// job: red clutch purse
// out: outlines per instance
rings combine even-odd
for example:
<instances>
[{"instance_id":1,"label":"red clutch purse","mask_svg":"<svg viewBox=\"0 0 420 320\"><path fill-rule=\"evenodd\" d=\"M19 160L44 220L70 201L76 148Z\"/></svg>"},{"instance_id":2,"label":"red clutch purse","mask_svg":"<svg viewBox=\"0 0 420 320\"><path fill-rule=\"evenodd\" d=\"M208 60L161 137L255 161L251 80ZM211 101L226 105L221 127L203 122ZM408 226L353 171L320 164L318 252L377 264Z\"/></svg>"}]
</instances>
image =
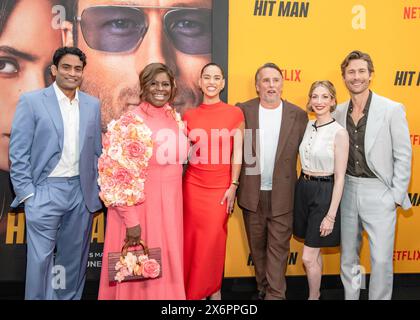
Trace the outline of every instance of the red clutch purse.
<instances>
[{"instance_id":1,"label":"red clutch purse","mask_svg":"<svg viewBox=\"0 0 420 320\"><path fill-rule=\"evenodd\" d=\"M129 247L126 241L120 252L112 252L108 253L108 273L110 282L123 282L135 280L148 280L162 277L161 248L149 248L141 239L140 244L144 250L127 251Z\"/></svg>"}]
</instances>

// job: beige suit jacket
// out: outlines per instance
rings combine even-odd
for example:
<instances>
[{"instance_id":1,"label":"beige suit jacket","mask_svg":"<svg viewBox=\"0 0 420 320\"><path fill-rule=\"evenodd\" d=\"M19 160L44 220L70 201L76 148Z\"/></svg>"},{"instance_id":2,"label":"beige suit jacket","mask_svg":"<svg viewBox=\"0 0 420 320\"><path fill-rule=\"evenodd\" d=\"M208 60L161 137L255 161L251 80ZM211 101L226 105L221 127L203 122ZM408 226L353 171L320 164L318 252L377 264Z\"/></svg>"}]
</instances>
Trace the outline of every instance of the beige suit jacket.
<instances>
[{"instance_id":1,"label":"beige suit jacket","mask_svg":"<svg viewBox=\"0 0 420 320\"><path fill-rule=\"evenodd\" d=\"M395 203L399 204L404 209L409 209L411 205L407 192L411 174L411 168L412 150L408 126L405 111L403 105L373 93L369 110L365 135L365 152L367 164L373 173L389 188ZM346 128L346 118L349 105L349 100L337 106L334 116L339 124Z\"/></svg>"}]
</instances>

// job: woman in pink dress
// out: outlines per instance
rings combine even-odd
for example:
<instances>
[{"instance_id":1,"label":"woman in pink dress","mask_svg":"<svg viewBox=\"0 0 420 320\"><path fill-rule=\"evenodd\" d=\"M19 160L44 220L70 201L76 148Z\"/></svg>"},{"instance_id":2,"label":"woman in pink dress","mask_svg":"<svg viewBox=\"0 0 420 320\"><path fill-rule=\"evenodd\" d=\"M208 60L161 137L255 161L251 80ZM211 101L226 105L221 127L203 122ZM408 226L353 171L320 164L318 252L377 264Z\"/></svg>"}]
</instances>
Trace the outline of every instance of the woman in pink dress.
<instances>
[{"instance_id":1,"label":"woman in pink dress","mask_svg":"<svg viewBox=\"0 0 420 320\"><path fill-rule=\"evenodd\" d=\"M185 299L185 294L183 278L183 213L182 184L182 164L186 158L187 148L187 141L183 133L183 124L180 117L169 104L174 98L176 91L173 72L162 63L151 63L140 74L141 99L142 103L130 112L139 116L144 120L144 124L151 130L153 143L153 152L146 168L146 177L144 185L144 199L133 205L115 206L108 206L107 221L99 293L99 300L112 300L116 299L131 300L135 299L150 300ZM159 247L162 251L162 277L154 279L129 281L120 283L108 278L108 253L120 251L126 240L130 246L137 246L141 238L151 248Z\"/></svg>"}]
</instances>

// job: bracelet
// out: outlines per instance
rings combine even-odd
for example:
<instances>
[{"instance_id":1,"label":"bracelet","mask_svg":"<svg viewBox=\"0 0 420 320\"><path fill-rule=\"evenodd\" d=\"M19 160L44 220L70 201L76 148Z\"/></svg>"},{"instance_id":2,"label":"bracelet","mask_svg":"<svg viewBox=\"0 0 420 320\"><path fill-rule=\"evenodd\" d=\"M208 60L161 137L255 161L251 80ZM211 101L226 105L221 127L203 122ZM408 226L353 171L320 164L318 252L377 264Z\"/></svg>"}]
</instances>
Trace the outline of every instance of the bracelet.
<instances>
[{"instance_id":1,"label":"bracelet","mask_svg":"<svg viewBox=\"0 0 420 320\"><path fill-rule=\"evenodd\" d=\"M237 180L232 180L231 184L232 184L238 187L239 185L239 181Z\"/></svg>"},{"instance_id":2,"label":"bracelet","mask_svg":"<svg viewBox=\"0 0 420 320\"><path fill-rule=\"evenodd\" d=\"M333 218L327 214L326 216L325 214L325 218L329 221L333 223L335 223L335 219Z\"/></svg>"}]
</instances>

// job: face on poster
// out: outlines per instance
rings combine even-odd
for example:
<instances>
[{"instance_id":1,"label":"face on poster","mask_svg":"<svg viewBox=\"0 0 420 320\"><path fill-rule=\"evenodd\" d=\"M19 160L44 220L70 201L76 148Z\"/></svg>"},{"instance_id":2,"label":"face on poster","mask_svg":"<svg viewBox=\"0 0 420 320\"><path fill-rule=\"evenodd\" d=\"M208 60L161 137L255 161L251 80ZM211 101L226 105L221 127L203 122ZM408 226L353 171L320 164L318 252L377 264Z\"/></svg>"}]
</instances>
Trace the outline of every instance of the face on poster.
<instances>
[{"instance_id":1,"label":"face on poster","mask_svg":"<svg viewBox=\"0 0 420 320\"><path fill-rule=\"evenodd\" d=\"M61 31L51 28L51 8L58 2L47 0L32 1L28 0L3 0L0 5L0 115L0 170L9 171L8 149L11 126L17 102L21 93L45 87L51 83L51 77L49 71L49 67L52 55L55 49L61 45Z\"/></svg>"},{"instance_id":2,"label":"face on poster","mask_svg":"<svg viewBox=\"0 0 420 320\"><path fill-rule=\"evenodd\" d=\"M174 71L178 93L172 105L182 113L187 109L198 106L201 101L201 92L197 83L201 68L207 63L211 61L212 9L213 0L153 0L121 1L87 0L64 0L60 1L44 0L3 0L0 5L0 109L2 116L0 120L0 170L9 171L8 149L11 127L15 110L20 94L50 85L52 80L49 69L55 49L63 45L77 46L86 53L88 64L85 70L81 90L99 98L102 104L102 128L104 132L108 122L119 117L131 108L139 104L139 75L144 66L153 62L163 62ZM57 11L58 5L65 9L65 21L61 26L54 25Z\"/></svg>"},{"instance_id":3,"label":"face on poster","mask_svg":"<svg viewBox=\"0 0 420 320\"><path fill-rule=\"evenodd\" d=\"M86 53L88 61L81 89L99 98L102 103L102 128L105 132L107 123L120 117L122 113L139 104L140 87L138 78L141 71L147 64L154 62L164 63L174 71L178 93L172 105L182 113L187 109L198 105L201 101L201 93L197 83L201 68L211 60L211 24L212 0L187 0L183 1L171 0L156 1L146 0L131 1L129 6L123 1L79 0L76 11L76 21L73 25L73 43Z\"/></svg>"}]
</instances>

